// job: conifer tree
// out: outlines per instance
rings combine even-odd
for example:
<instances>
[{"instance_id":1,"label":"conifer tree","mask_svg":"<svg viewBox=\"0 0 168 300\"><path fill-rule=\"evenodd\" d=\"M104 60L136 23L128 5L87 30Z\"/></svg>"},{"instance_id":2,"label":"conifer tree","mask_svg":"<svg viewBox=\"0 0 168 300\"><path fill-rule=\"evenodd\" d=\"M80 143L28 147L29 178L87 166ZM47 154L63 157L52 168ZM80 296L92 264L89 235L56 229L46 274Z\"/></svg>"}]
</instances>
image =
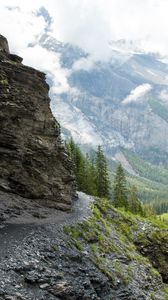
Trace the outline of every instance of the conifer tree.
<instances>
[{"instance_id":1,"label":"conifer tree","mask_svg":"<svg viewBox=\"0 0 168 300\"><path fill-rule=\"evenodd\" d=\"M96 153L96 182L97 196L102 197L108 197L109 195L109 178L108 174L107 161L105 156L101 148L101 146L98 146Z\"/></svg>"},{"instance_id":2,"label":"conifer tree","mask_svg":"<svg viewBox=\"0 0 168 300\"><path fill-rule=\"evenodd\" d=\"M66 143L66 146L68 150L70 157L72 160L74 164L74 173L76 177L77 185L79 190L82 190L83 180L82 180L84 176L84 172L85 166L83 154L81 153L80 149L74 142L72 138L71 138L69 142L70 143Z\"/></svg>"},{"instance_id":3,"label":"conifer tree","mask_svg":"<svg viewBox=\"0 0 168 300\"><path fill-rule=\"evenodd\" d=\"M125 207L126 209L128 208L127 197L126 177L125 176L124 170L121 164L119 164L116 170L116 172L114 182L113 194L114 198L114 206L117 207Z\"/></svg>"},{"instance_id":4,"label":"conifer tree","mask_svg":"<svg viewBox=\"0 0 168 300\"><path fill-rule=\"evenodd\" d=\"M97 192L96 179L97 172L96 171L96 167L94 161L94 159L89 157L89 155L86 155L87 169L87 193L94 196L97 196Z\"/></svg>"},{"instance_id":5,"label":"conifer tree","mask_svg":"<svg viewBox=\"0 0 168 300\"><path fill-rule=\"evenodd\" d=\"M135 214L139 214L139 215L143 216L143 207L139 199L138 200L137 190L135 186L132 186L128 192L128 210L133 213Z\"/></svg>"},{"instance_id":6,"label":"conifer tree","mask_svg":"<svg viewBox=\"0 0 168 300\"><path fill-rule=\"evenodd\" d=\"M96 169L94 163L90 159L88 155L85 156L81 151L79 147L74 142L72 138L71 138L69 142L66 142L66 147L71 158L74 164L74 173L76 177L77 186L78 190L82 191L88 194L96 196L97 195L96 182Z\"/></svg>"}]
</instances>

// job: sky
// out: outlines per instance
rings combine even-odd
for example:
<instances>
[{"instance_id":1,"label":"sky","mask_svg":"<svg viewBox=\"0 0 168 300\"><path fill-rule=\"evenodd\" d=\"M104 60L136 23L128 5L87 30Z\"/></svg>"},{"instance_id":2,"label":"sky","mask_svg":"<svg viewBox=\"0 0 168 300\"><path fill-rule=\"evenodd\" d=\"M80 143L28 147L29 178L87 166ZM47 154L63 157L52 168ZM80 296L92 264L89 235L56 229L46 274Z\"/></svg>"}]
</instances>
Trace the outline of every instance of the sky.
<instances>
[{"instance_id":1,"label":"sky","mask_svg":"<svg viewBox=\"0 0 168 300\"><path fill-rule=\"evenodd\" d=\"M168 54L168 34L167 36L168 22L167 14L168 10L168 0L76 0L31 0L27 1L19 0L0 0L0 23L1 33L7 36L13 49L19 50L21 48L25 47L25 45L44 29L45 23L44 18L35 16L35 11L42 6L46 8L53 19L52 29L53 35L60 40L76 44L81 47L90 52L96 56L107 55L107 42L111 40L122 39L132 40L139 43L145 50L160 52L164 54ZM18 7L18 9L11 11L7 7Z\"/></svg>"},{"instance_id":2,"label":"sky","mask_svg":"<svg viewBox=\"0 0 168 300\"><path fill-rule=\"evenodd\" d=\"M39 36L43 34L47 26L49 25L50 34L54 37L61 41L70 43L78 46L91 55L87 61L81 61L77 62L74 68L82 68L82 66L90 68L95 61L108 61L111 57L111 50L109 43L123 39L127 41L124 51L138 49L147 52L156 52L163 56L168 56L168 36L167 32L168 26L168 0L31 0L27 1L21 0L0 0L0 34L6 36L9 42L11 52L15 52L24 58L25 63L34 67L37 67L51 75L53 77L56 70L59 84L55 84L55 92L60 93L69 89L68 81L69 71L60 67L59 56L51 52L50 53L45 49L38 45L30 48L29 45L36 42ZM44 17L38 15L37 12L41 6L46 8L52 19L52 23L48 25Z\"/></svg>"}]
</instances>

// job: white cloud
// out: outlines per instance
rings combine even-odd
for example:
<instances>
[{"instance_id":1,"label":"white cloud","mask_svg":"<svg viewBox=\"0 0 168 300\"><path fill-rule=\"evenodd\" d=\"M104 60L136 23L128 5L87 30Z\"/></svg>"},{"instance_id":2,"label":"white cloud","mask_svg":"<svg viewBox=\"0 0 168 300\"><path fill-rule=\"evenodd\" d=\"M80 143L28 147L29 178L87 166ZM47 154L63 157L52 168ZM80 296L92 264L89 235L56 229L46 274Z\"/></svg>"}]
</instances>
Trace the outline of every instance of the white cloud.
<instances>
[{"instance_id":1,"label":"white cloud","mask_svg":"<svg viewBox=\"0 0 168 300\"><path fill-rule=\"evenodd\" d=\"M110 57L111 53L107 45L110 40L122 39L131 40L137 44L146 51L155 52L160 52L164 55L168 55L168 38L167 34L168 22L167 14L168 8L168 0L91 0L93 1L87 0L55 0L55 9L53 9L54 22L53 26L54 34L58 36L61 39L78 45L90 53L98 59L104 59Z\"/></svg>"},{"instance_id":2,"label":"white cloud","mask_svg":"<svg viewBox=\"0 0 168 300\"><path fill-rule=\"evenodd\" d=\"M59 94L61 93L70 91L70 87L68 83L68 77L70 74L70 70L63 68L61 68L60 63L60 59L59 54L48 50L44 48L39 45L35 45L34 47L28 47L25 49L21 51L21 55L25 58L24 61L25 64L30 65L35 68L37 68L46 73L47 73L48 77L52 80L52 85L51 92L54 93Z\"/></svg>"},{"instance_id":3,"label":"white cloud","mask_svg":"<svg viewBox=\"0 0 168 300\"><path fill-rule=\"evenodd\" d=\"M30 41L44 29L44 19L41 17L36 17L32 12L43 6L48 10L53 19L52 31L54 36L61 40L75 44L81 47L91 54L94 60L108 59L111 55L111 49L107 46L109 41L121 39L131 40L147 51L151 51L160 52L164 55L168 55L168 38L167 34L168 22L167 14L168 8L168 0L91 0L35 0L24 1L22 0L1 0L0 7L0 23L1 33L7 36L13 48L19 49L25 45L27 41ZM8 11L4 8L11 5L20 7L20 11Z\"/></svg>"},{"instance_id":4,"label":"white cloud","mask_svg":"<svg viewBox=\"0 0 168 300\"><path fill-rule=\"evenodd\" d=\"M152 88L152 86L150 84L146 83L147 84L143 84L138 86L130 92L130 93L122 102L122 104L128 104L132 102L136 102L142 99L142 97L144 97Z\"/></svg>"},{"instance_id":5,"label":"white cloud","mask_svg":"<svg viewBox=\"0 0 168 300\"><path fill-rule=\"evenodd\" d=\"M19 0L0 0L0 33L4 35L8 38L11 51L24 56L24 62L30 65L49 73L53 80L54 84L53 91L58 93L70 89L68 82L69 71L65 69L61 68L58 55L43 49L36 46L32 48L27 46L31 43L38 42L38 39L45 29L47 25L45 19L41 16L37 16L35 12L42 6L48 10L53 20L51 31L52 36L62 41L74 44L84 49L89 55L87 59L82 59L75 63L73 69L78 69L82 68L88 70L93 67L96 61L108 61L113 55L108 41L124 39L131 41L131 47L137 46L147 51L154 51L168 56L168 38L167 34L168 22L167 14L168 8L168 0L162 0L86 0L31 0L27 1ZM16 7L11 11L6 7Z\"/></svg>"},{"instance_id":6,"label":"white cloud","mask_svg":"<svg viewBox=\"0 0 168 300\"><path fill-rule=\"evenodd\" d=\"M35 13L35 9L39 7L41 3L39 1L39 6L32 6L32 7L24 5L18 1L13 0L13 4L17 5L12 9L8 9L8 2L11 4L11 1L5 1L5 5L2 4L3 0L0 4L0 8L3 12L2 16L0 15L1 34L2 34L8 38L10 49L10 51L16 53L24 58L24 63L40 70L47 73L48 77L52 79L53 86L52 87L52 91L55 93L59 93L66 92L71 89L68 83L69 70L61 68L60 63L60 59L59 54L47 50L36 44L32 47L28 46L32 43L33 45L43 33L47 24L42 16L37 16ZM34 12L30 10L34 8ZM19 4L19 8L16 6Z\"/></svg>"},{"instance_id":7,"label":"white cloud","mask_svg":"<svg viewBox=\"0 0 168 300\"><path fill-rule=\"evenodd\" d=\"M85 58L85 57L82 58L76 61L73 65L72 69L75 71L83 69L83 70L87 71L91 70L94 66L96 61L95 61L93 57L89 55L89 56Z\"/></svg>"},{"instance_id":8,"label":"white cloud","mask_svg":"<svg viewBox=\"0 0 168 300\"><path fill-rule=\"evenodd\" d=\"M29 43L31 43L38 36L43 32L46 24L44 18L40 16L38 17L32 12L28 12L24 9L18 9L10 10L6 8L6 4L4 7L1 2L0 5L0 33L5 36L6 36L9 42L10 47L11 51L16 53L18 54L27 47Z\"/></svg>"}]
</instances>

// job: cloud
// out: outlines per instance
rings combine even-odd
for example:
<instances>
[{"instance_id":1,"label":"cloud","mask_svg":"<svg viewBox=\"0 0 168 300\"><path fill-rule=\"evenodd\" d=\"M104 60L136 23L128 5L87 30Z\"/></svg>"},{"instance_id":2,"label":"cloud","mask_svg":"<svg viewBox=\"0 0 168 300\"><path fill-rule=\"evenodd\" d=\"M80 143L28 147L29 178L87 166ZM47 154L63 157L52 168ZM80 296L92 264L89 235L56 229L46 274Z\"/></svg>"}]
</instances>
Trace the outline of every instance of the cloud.
<instances>
[{"instance_id":1,"label":"cloud","mask_svg":"<svg viewBox=\"0 0 168 300\"><path fill-rule=\"evenodd\" d=\"M143 84L138 86L130 92L130 93L122 102L122 104L126 104L124 105L134 102L136 102L142 99L142 97L144 97L152 88L152 86L150 84L146 83L147 84Z\"/></svg>"},{"instance_id":2,"label":"cloud","mask_svg":"<svg viewBox=\"0 0 168 300\"><path fill-rule=\"evenodd\" d=\"M96 60L95 62L94 58L90 55L88 57L84 57L78 60L74 63L72 67L73 71L77 71L82 69L83 70L88 71L92 69L94 67L95 67Z\"/></svg>"},{"instance_id":3,"label":"cloud","mask_svg":"<svg viewBox=\"0 0 168 300\"><path fill-rule=\"evenodd\" d=\"M167 34L168 22L167 14L168 8L168 1L166 0L105 0L40 0L31 0L27 1L19 0L1 0L0 7L0 21L1 33L6 35L10 41L12 47L17 49L21 46L26 43L26 39L31 40L40 33L46 23L44 18L32 13L38 10L42 6L46 8L53 20L52 27L52 35L62 41L69 42L83 48L86 52L90 53L94 60L108 60L111 56L111 50L107 43L112 40L117 40L124 39L133 41L132 47L134 47L134 43L146 51L155 52L159 52L163 55L168 55L168 38ZM16 9L12 11L7 11L6 7L12 6L20 8L20 11Z\"/></svg>"},{"instance_id":4,"label":"cloud","mask_svg":"<svg viewBox=\"0 0 168 300\"><path fill-rule=\"evenodd\" d=\"M0 2L0 22L1 34L7 37L10 47L11 51L16 53L18 54L24 49L27 47L28 43L32 42L35 38L43 32L46 24L44 18L40 16L35 16L33 12L28 12L17 7L12 8L14 9L9 9L8 7L4 6Z\"/></svg>"},{"instance_id":5,"label":"cloud","mask_svg":"<svg viewBox=\"0 0 168 300\"><path fill-rule=\"evenodd\" d=\"M36 46L40 37L46 30L49 27L51 35L60 41L67 42L80 47L89 54L87 58L83 58L74 64L73 69L76 70L81 68L88 70L95 66L96 61L106 61L114 59L114 53L111 48L110 41L124 40L129 41L129 49L138 47L144 51L159 52L164 56L168 56L168 38L167 34L168 22L167 14L168 8L168 0L162 0L91 0L31 0L27 1L19 0L0 0L0 23L1 33L8 38L11 51L24 57L24 62L34 67L39 68L51 75L54 86L53 91L60 93L72 88L68 84L68 78L71 72L61 67L59 60L59 55ZM47 17L47 11L44 17L39 12L40 7L44 7L49 13L49 20ZM28 47L32 43L34 47Z\"/></svg>"},{"instance_id":6,"label":"cloud","mask_svg":"<svg viewBox=\"0 0 168 300\"><path fill-rule=\"evenodd\" d=\"M68 83L68 78L70 71L61 67L60 62L60 54L49 51L38 45L38 39L45 31L51 23L51 19L49 19L50 23L49 25L46 16L42 17L36 9L39 6L29 7L20 5L19 1L14 0L13 3L17 5L13 6L8 6L8 1L5 1L5 5L0 4L0 8L3 13L0 17L1 33L8 38L10 49L10 51L16 53L24 58L24 63L32 67L37 68L42 71L47 73L48 78L52 79L52 93L61 93L69 91L71 89ZM35 45L30 48L30 44ZM39 5L41 4L39 1Z\"/></svg>"},{"instance_id":7,"label":"cloud","mask_svg":"<svg viewBox=\"0 0 168 300\"><path fill-rule=\"evenodd\" d=\"M108 59L111 55L111 51L108 46L108 42L112 40L117 40L124 39L133 41L133 48L134 46L134 41L138 47L148 52L159 52L163 55L168 55L168 38L166 28L168 28L168 17L167 19L168 4L168 0L112 0L80 0L55 0L55 8L53 12L54 19L53 28L54 35L63 40L77 45L81 47L91 54L96 59Z\"/></svg>"},{"instance_id":8,"label":"cloud","mask_svg":"<svg viewBox=\"0 0 168 300\"><path fill-rule=\"evenodd\" d=\"M25 64L30 65L35 68L37 68L46 73L47 73L48 78L51 79L52 83L52 87L50 92L53 93L59 94L61 93L70 91L70 87L68 83L68 77L70 74L70 70L63 68L61 68L59 54L45 49L39 45L35 45L34 47L28 47L25 49L21 51L21 55L25 58L24 61Z\"/></svg>"}]
</instances>

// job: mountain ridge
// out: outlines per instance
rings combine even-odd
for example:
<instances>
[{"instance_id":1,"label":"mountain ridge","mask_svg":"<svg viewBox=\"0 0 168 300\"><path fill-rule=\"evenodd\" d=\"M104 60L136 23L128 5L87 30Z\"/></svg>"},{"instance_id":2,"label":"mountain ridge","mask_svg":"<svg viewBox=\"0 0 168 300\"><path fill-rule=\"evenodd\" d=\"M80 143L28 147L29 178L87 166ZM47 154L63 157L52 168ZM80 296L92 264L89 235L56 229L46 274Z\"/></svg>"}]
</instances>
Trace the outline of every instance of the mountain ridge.
<instances>
[{"instance_id":1,"label":"mountain ridge","mask_svg":"<svg viewBox=\"0 0 168 300\"><path fill-rule=\"evenodd\" d=\"M80 49L69 44L59 43L47 34L39 39L39 44L43 47L52 52L59 53L62 66L70 71L70 73L67 78L70 90L57 95L51 92L51 108L53 112L61 122L62 128L69 131L78 144L89 144L94 147L99 144L102 145L107 155L112 156L115 151L118 147L122 147L132 150L143 158L149 160L149 156L145 152L151 148L157 148L168 153L168 145L166 137L168 130L168 124L166 120L162 118L159 112L159 108L152 108L152 99L156 99L163 108L167 109L168 105L168 78L167 76L168 68L167 64L161 62L159 57L154 54L133 54L122 63L117 62L117 59L107 62L95 62L89 69L85 69L85 66L79 64L82 60L87 63L89 59L89 54L85 53ZM157 165L159 163L164 165L164 158L160 157L160 161L155 160ZM73 67L78 63L78 68Z\"/></svg>"}]
</instances>

